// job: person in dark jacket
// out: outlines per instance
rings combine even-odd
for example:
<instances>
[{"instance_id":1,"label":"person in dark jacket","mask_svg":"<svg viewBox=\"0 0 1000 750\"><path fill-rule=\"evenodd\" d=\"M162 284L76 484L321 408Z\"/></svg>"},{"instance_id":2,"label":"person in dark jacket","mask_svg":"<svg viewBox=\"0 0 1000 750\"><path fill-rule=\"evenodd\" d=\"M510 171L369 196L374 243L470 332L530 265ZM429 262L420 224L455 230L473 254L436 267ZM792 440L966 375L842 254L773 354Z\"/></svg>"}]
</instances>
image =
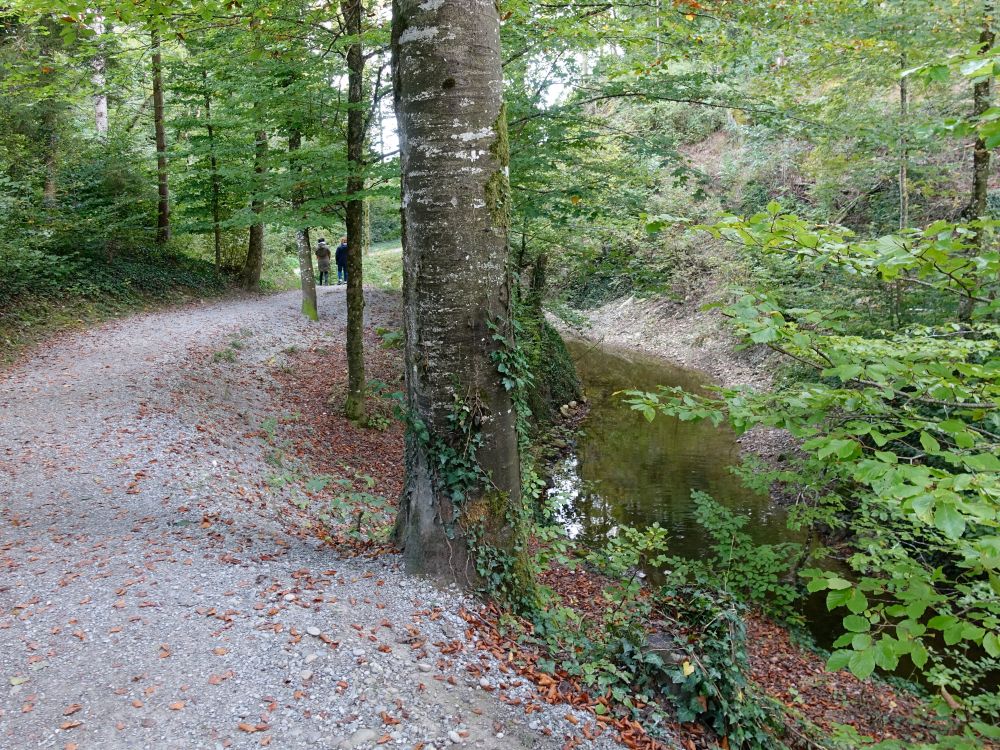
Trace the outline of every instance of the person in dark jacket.
<instances>
[{"instance_id":1,"label":"person in dark jacket","mask_svg":"<svg viewBox=\"0 0 1000 750\"><path fill-rule=\"evenodd\" d=\"M342 237L340 243L336 249L335 255L338 277L338 284L347 283L347 262L348 244L347 237Z\"/></svg>"},{"instance_id":2,"label":"person in dark jacket","mask_svg":"<svg viewBox=\"0 0 1000 750\"><path fill-rule=\"evenodd\" d=\"M324 238L320 238L318 242L315 255L317 259L319 275L319 285L329 285L329 278L331 262L331 251Z\"/></svg>"}]
</instances>

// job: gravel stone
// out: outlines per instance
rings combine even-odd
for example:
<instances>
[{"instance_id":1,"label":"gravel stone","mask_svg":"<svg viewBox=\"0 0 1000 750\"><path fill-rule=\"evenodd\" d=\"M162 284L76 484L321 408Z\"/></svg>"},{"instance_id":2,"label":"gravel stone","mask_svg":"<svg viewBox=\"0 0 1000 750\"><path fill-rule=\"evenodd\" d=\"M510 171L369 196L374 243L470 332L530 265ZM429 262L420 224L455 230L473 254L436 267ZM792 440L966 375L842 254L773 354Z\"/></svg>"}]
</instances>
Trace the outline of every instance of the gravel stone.
<instances>
[{"instance_id":1,"label":"gravel stone","mask_svg":"<svg viewBox=\"0 0 1000 750\"><path fill-rule=\"evenodd\" d=\"M0 375L0 680L27 679L0 692L0 748L62 748L68 738L81 747L108 750L259 749L265 736L280 750L320 747L372 749L380 736L391 731L391 747L441 749L461 730L471 733L465 744L486 750L558 750L582 729L563 718L571 712L583 726L593 716L540 701L534 687L499 672L499 664L467 638L459 610L480 608L476 599L403 574L399 556L347 557L317 540L294 502L303 496L291 481L276 482L275 442L296 427L276 389L274 372L288 361L290 347L342 353L345 311L343 286L318 289L321 319L315 324L302 317L298 293L251 295L150 313L63 335ZM399 296L366 290L366 315L371 326L401 328ZM505 690L471 690L463 683L476 668ZM67 706L79 703L81 726L57 733ZM419 629L425 655L398 641L409 624ZM621 747L607 734L581 745L589 750L614 750ZM335 469L295 465L294 471L308 477ZM456 640L462 649L444 655L435 644ZM529 731L523 704L540 704ZM398 726L371 711L379 703ZM313 640L329 633L340 646ZM434 620L424 614L438 605L443 611ZM35 696L32 711L21 711L29 695ZM273 440L262 426L278 422ZM498 739L494 721L505 729Z\"/></svg>"}]
</instances>

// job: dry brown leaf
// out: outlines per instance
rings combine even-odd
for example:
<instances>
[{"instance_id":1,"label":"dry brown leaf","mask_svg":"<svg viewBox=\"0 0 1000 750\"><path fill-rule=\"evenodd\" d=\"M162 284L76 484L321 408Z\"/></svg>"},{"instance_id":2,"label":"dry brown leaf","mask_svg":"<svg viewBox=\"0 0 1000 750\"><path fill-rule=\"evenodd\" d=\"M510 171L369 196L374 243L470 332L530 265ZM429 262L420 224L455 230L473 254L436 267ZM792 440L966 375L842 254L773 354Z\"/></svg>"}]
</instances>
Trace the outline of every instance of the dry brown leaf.
<instances>
[{"instance_id":1,"label":"dry brown leaf","mask_svg":"<svg viewBox=\"0 0 1000 750\"><path fill-rule=\"evenodd\" d=\"M65 716L69 716L77 712L82 709L82 704L75 703L70 705L64 710L63 715Z\"/></svg>"},{"instance_id":2,"label":"dry brown leaf","mask_svg":"<svg viewBox=\"0 0 1000 750\"><path fill-rule=\"evenodd\" d=\"M177 711L182 710L186 705L185 701L176 701L168 705L169 710Z\"/></svg>"}]
</instances>

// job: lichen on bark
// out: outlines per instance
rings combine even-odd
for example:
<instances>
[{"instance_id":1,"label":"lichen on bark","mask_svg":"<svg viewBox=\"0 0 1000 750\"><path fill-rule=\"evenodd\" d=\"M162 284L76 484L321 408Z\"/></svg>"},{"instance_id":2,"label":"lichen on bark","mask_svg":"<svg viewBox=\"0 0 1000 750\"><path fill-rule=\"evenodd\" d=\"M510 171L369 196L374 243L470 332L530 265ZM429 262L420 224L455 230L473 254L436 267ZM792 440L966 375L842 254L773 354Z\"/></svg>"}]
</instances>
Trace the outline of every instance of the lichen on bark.
<instances>
[{"instance_id":1,"label":"lichen on bark","mask_svg":"<svg viewBox=\"0 0 1000 750\"><path fill-rule=\"evenodd\" d=\"M490 148L490 152L498 168L490 176L485 186L485 199L490 212L493 227L508 232L511 222L511 193L509 177L510 149L506 111L506 103L501 106L493 126L495 138Z\"/></svg>"}]
</instances>

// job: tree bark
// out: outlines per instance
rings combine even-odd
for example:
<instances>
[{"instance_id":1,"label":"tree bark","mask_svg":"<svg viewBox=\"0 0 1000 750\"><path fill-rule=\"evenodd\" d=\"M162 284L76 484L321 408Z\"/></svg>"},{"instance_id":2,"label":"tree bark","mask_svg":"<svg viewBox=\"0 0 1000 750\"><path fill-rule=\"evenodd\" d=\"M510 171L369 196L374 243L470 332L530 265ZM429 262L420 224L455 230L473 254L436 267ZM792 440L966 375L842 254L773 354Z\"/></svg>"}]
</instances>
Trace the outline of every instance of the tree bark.
<instances>
[{"instance_id":1,"label":"tree bark","mask_svg":"<svg viewBox=\"0 0 1000 750\"><path fill-rule=\"evenodd\" d=\"M302 296L301 308L303 315L314 321L318 319L317 293L313 268L309 232L307 226L296 230L296 240ZM288 139L288 147L290 156L301 147L302 135L300 130L292 130ZM298 212L304 201L304 196L300 187L296 186L293 190L292 201L293 207ZM299 163L292 161L291 169L298 174L301 170Z\"/></svg>"},{"instance_id":2,"label":"tree bark","mask_svg":"<svg viewBox=\"0 0 1000 750\"><path fill-rule=\"evenodd\" d=\"M988 185L991 156L984 139L981 135L975 141L973 155L971 195L968 204L963 212L963 218L969 222L986 216L988 201ZM976 120L989 108L992 97L992 75L974 84L973 92L973 116ZM988 1L984 8L983 26L979 38L980 50L984 53L991 49L995 41L992 19L994 4ZM965 296L960 302L959 311L960 320L967 321L971 319L975 304L974 300ZM984 229L976 232L975 243L976 250L981 250L984 237Z\"/></svg>"},{"instance_id":3,"label":"tree bark","mask_svg":"<svg viewBox=\"0 0 1000 750\"><path fill-rule=\"evenodd\" d=\"M154 115L154 126L157 158L158 207L156 240L158 244L163 244L170 240L170 216L166 145L162 75L162 63L159 31L153 29L151 33L152 53L152 80Z\"/></svg>"},{"instance_id":4,"label":"tree bark","mask_svg":"<svg viewBox=\"0 0 1000 750\"><path fill-rule=\"evenodd\" d=\"M221 252L221 221L220 196L221 192L217 158L215 149L214 128L211 113L211 94L208 83L207 71L203 70L202 75L205 108L206 128L209 146L210 175L211 185L211 210L212 214L215 264L216 269L221 268L222 261Z\"/></svg>"},{"instance_id":5,"label":"tree bark","mask_svg":"<svg viewBox=\"0 0 1000 750\"><path fill-rule=\"evenodd\" d=\"M408 570L475 587L487 576L491 581L516 579L521 498L518 444L513 404L499 377L496 358L503 348L496 336L512 337L508 233L510 220L509 157L499 46L499 17L495 0L393 0L393 75L401 154L404 275L405 379L411 424L406 443L406 480L395 531ZM456 478L453 456L470 456L478 472L474 478Z\"/></svg>"},{"instance_id":6,"label":"tree bark","mask_svg":"<svg viewBox=\"0 0 1000 750\"><path fill-rule=\"evenodd\" d=\"M255 289L259 286L263 265L264 243L264 225L261 220L250 226L248 250L241 275L241 282L243 287L248 290ZM255 158L254 171L257 178L251 203L251 210L259 218L263 212L263 201L260 196L263 190L263 176L266 171L267 145L267 135L265 131L261 130L256 132L255 139Z\"/></svg>"},{"instance_id":7,"label":"tree bark","mask_svg":"<svg viewBox=\"0 0 1000 750\"><path fill-rule=\"evenodd\" d=\"M365 398L366 384L363 339L363 318L364 314L363 275L364 199L356 196L364 192L364 169L365 113L362 108L365 102L363 86L364 62L361 38L362 0L341 0L341 8L344 18L346 34L353 38L347 52L348 78L348 120L347 143L348 174L346 192L348 196L345 213L348 248L347 257L347 309L346 342L348 366L348 390L345 407L346 416L353 421L364 421L366 411Z\"/></svg>"}]
</instances>

